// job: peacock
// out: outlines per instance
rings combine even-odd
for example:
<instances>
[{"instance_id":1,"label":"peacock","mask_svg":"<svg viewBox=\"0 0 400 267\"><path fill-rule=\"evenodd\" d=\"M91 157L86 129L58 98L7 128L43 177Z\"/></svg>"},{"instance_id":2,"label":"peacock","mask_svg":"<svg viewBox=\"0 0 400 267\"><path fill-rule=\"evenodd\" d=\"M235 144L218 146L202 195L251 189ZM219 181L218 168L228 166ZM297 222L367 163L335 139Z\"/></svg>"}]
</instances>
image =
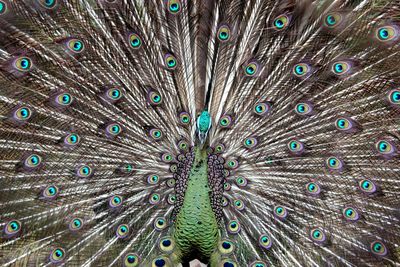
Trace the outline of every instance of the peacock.
<instances>
[{"instance_id":1,"label":"peacock","mask_svg":"<svg viewBox=\"0 0 400 267\"><path fill-rule=\"evenodd\" d=\"M192 259L212 267L324 266L400 266L400 2L395 0L16 0L0 0L0 266L116 266L135 267L192 266Z\"/></svg>"}]
</instances>

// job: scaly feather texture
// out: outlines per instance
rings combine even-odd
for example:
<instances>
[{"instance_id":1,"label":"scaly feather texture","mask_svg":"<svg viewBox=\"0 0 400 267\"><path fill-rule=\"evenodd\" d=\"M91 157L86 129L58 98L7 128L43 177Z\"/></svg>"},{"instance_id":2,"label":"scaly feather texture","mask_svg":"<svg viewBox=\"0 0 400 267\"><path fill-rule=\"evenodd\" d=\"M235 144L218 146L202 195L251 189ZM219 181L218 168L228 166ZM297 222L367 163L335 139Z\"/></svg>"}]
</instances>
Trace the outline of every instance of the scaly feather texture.
<instances>
[{"instance_id":1,"label":"scaly feather texture","mask_svg":"<svg viewBox=\"0 0 400 267\"><path fill-rule=\"evenodd\" d=\"M213 267L314 266L396 266L400 264L400 68L400 2L396 0L134 0L0 0L0 226L1 230L0 263L5 266L189 266L190 260L197 259Z\"/></svg>"}]
</instances>

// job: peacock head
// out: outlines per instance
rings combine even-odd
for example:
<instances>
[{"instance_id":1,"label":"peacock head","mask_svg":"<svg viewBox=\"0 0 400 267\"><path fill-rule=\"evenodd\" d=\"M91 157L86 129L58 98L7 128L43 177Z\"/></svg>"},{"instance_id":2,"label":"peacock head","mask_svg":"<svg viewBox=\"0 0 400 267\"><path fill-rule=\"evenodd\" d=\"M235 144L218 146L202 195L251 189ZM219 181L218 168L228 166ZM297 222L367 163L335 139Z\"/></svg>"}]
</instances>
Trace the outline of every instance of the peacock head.
<instances>
[{"instance_id":1,"label":"peacock head","mask_svg":"<svg viewBox=\"0 0 400 267\"><path fill-rule=\"evenodd\" d=\"M196 131L201 144L204 144L206 139L207 139L207 136L212 124L211 116L207 110L203 110L199 116L198 116L196 124L197 126Z\"/></svg>"}]
</instances>

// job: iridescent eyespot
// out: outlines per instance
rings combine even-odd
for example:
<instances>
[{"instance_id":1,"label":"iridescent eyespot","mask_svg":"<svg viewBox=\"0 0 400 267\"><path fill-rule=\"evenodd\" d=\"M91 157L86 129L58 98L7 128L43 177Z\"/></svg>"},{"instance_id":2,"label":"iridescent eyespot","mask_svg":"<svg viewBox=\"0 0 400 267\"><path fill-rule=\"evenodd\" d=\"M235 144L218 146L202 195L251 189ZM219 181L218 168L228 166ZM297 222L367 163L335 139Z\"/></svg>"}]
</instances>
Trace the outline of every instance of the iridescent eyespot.
<instances>
[{"instance_id":1,"label":"iridescent eyespot","mask_svg":"<svg viewBox=\"0 0 400 267\"><path fill-rule=\"evenodd\" d=\"M335 126L338 130L345 131L343 132L351 130L353 126L353 124L352 120L343 117L339 117L341 118L336 119L335 124Z\"/></svg>"},{"instance_id":2,"label":"iridescent eyespot","mask_svg":"<svg viewBox=\"0 0 400 267\"><path fill-rule=\"evenodd\" d=\"M173 194L169 194L167 199L167 203L171 205L172 205L174 204L176 200L176 196Z\"/></svg>"},{"instance_id":3,"label":"iridescent eyespot","mask_svg":"<svg viewBox=\"0 0 400 267\"><path fill-rule=\"evenodd\" d=\"M343 215L346 220L351 221L357 221L359 218L359 214L357 210L351 207L345 207L342 212Z\"/></svg>"},{"instance_id":4,"label":"iridescent eyespot","mask_svg":"<svg viewBox=\"0 0 400 267\"><path fill-rule=\"evenodd\" d=\"M320 194L321 190L320 186L317 183L313 182L309 182L311 183L307 183L305 187L307 193L312 195L316 195Z\"/></svg>"},{"instance_id":5,"label":"iridescent eyespot","mask_svg":"<svg viewBox=\"0 0 400 267\"><path fill-rule=\"evenodd\" d=\"M74 53L79 53L83 51L84 49L84 44L81 40L77 39L69 39L67 43L67 48Z\"/></svg>"},{"instance_id":6,"label":"iridescent eyespot","mask_svg":"<svg viewBox=\"0 0 400 267\"><path fill-rule=\"evenodd\" d=\"M224 195L222 198L222 206L224 207L228 206L229 202L229 201Z\"/></svg>"},{"instance_id":7,"label":"iridescent eyespot","mask_svg":"<svg viewBox=\"0 0 400 267\"><path fill-rule=\"evenodd\" d=\"M129 42L131 47L135 49L139 49L141 47L142 43L142 41L140 37L135 33L131 33L129 36Z\"/></svg>"},{"instance_id":8,"label":"iridescent eyespot","mask_svg":"<svg viewBox=\"0 0 400 267\"><path fill-rule=\"evenodd\" d=\"M230 171L226 169L224 169L223 172L223 176L225 177L229 177L230 175Z\"/></svg>"},{"instance_id":9,"label":"iridescent eyespot","mask_svg":"<svg viewBox=\"0 0 400 267\"><path fill-rule=\"evenodd\" d=\"M57 4L57 0L39 0L40 5L45 8L49 9L53 9Z\"/></svg>"},{"instance_id":10,"label":"iridescent eyespot","mask_svg":"<svg viewBox=\"0 0 400 267\"><path fill-rule=\"evenodd\" d=\"M237 234L240 230L240 225L238 221L236 220L230 220L227 225L227 231L232 234Z\"/></svg>"},{"instance_id":11,"label":"iridescent eyespot","mask_svg":"<svg viewBox=\"0 0 400 267\"><path fill-rule=\"evenodd\" d=\"M377 240L372 242L371 241L370 248L371 252L376 255L379 256L386 256L388 253L388 251L386 247L383 243L384 242L378 241Z\"/></svg>"},{"instance_id":12,"label":"iridescent eyespot","mask_svg":"<svg viewBox=\"0 0 400 267\"><path fill-rule=\"evenodd\" d=\"M148 92L148 100L151 106L157 106L161 104L162 102L162 98L161 94L158 91L152 90Z\"/></svg>"},{"instance_id":13,"label":"iridescent eyespot","mask_svg":"<svg viewBox=\"0 0 400 267\"><path fill-rule=\"evenodd\" d=\"M161 197L160 194L156 193L154 193L150 195L149 199L149 203L152 204L157 204L161 201Z\"/></svg>"},{"instance_id":14,"label":"iridescent eyespot","mask_svg":"<svg viewBox=\"0 0 400 267\"><path fill-rule=\"evenodd\" d=\"M302 142L295 140L290 140L287 145L290 152L296 154L302 154L300 153L304 152L304 144Z\"/></svg>"},{"instance_id":15,"label":"iridescent eyespot","mask_svg":"<svg viewBox=\"0 0 400 267\"><path fill-rule=\"evenodd\" d=\"M232 122L232 120L231 116L227 115L225 115L221 117L219 121L219 126L223 128L227 128L231 126Z\"/></svg>"},{"instance_id":16,"label":"iridescent eyespot","mask_svg":"<svg viewBox=\"0 0 400 267\"><path fill-rule=\"evenodd\" d=\"M36 168L41 164L42 160L41 156L40 156L37 154L30 154L24 161L24 166L27 168L31 169Z\"/></svg>"},{"instance_id":17,"label":"iridescent eyespot","mask_svg":"<svg viewBox=\"0 0 400 267\"><path fill-rule=\"evenodd\" d=\"M260 102L260 103L255 104L253 109L255 114L261 116L266 114L270 111L271 107L271 104L267 102Z\"/></svg>"},{"instance_id":18,"label":"iridescent eyespot","mask_svg":"<svg viewBox=\"0 0 400 267\"><path fill-rule=\"evenodd\" d=\"M243 210L245 207L245 206L242 200L237 199L233 201L233 206L234 204L235 209L239 210Z\"/></svg>"},{"instance_id":19,"label":"iridescent eyespot","mask_svg":"<svg viewBox=\"0 0 400 267\"><path fill-rule=\"evenodd\" d=\"M313 108L311 104L310 103L302 102L303 103L298 103L295 107L295 112L299 115L309 115L313 110Z\"/></svg>"},{"instance_id":20,"label":"iridescent eyespot","mask_svg":"<svg viewBox=\"0 0 400 267\"><path fill-rule=\"evenodd\" d=\"M178 142L178 148L183 151L188 151L189 149L189 144L184 140L182 140Z\"/></svg>"},{"instance_id":21,"label":"iridescent eyespot","mask_svg":"<svg viewBox=\"0 0 400 267\"><path fill-rule=\"evenodd\" d=\"M177 170L177 165L176 164L172 164L172 166L171 164L169 170L173 173L175 173Z\"/></svg>"},{"instance_id":22,"label":"iridescent eyespot","mask_svg":"<svg viewBox=\"0 0 400 267\"><path fill-rule=\"evenodd\" d=\"M162 154L161 159L163 162L169 163L174 160L174 158L171 154L167 153L163 153L165 154Z\"/></svg>"},{"instance_id":23,"label":"iridescent eyespot","mask_svg":"<svg viewBox=\"0 0 400 267\"><path fill-rule=\"evenodd\" d=\"M273 23L273 27L277 30L281 30L287 27L289 23L289 19L288 16L284 15L281 15L276 18L275 19Z\"/></svg>"},{"instance_id":24,"label":"iridescent eyespot","mask_svg":"<svg viewBox=\"0 0 400 267\"><path fill-rule=\"evenodd\" d=\"M7 5L4 1L0 1L0 15L2 15L6 13L7 11Z\"/></svg>"},{"instance_id":25,"label":"iridescent eyespot","mask_svg":"<svg viewBox=\"0 0 400 267\"><path fill-rule=\"evenodd\" d=\"M243 176L239 176L235 178L237 179L235 180L237 185L240 187L245 187L247 184L248 183L246 178L242 177Z\"/></svg>"},{"instance_id":26,"label":"iridescent eyespot","mask_svg":"<svg viewBox=\"0 0 400 267\"><path fill-rule=\"evenodd\" d=\"M87 165L82 165L78 167L76 171L76 175L81 178L87 178L92 175L93 171L92 168Z\"/></svg>"},{"instance_id":27,"label":"iridescent eyespot","mask_svg":"<svg viewBox=\"0 0 400 267\"><path fill-rule=\"evenodd\" d=\"M396 151L396 149L394 145L390 142L386 140L379 140L375 143L375 147L378 153L384 156L392 156Z\"/></svg>"},{"instance_id":28,"label":"iridescent eyespot","mask_svg":"<svg viewBox=\"0 0 400 267\"><path fill-rule=\"evenodd\" d=\"M135 267L139 266L140 260L139 256L138 255L133 253L128 253L124 258L124 267Z\"/></svg>"},{"instance_id":29,"label":"iridescent eyespot","mask_svg":"<svg viewBox=\"0 0 400 267\"><path fill-rule=\"evenodd\" d=\"M74 146L78 144L79 144L80 140L80 138L78 134L74 133L72 133L68 134L65 138L64 136L64 144L68 146Z\"/></svg>"},{"instance_id":30,"label":"iridescent eyespot","mask_svg":"<svg viewBox=\"0 0 400 267\"><path fill-rule=\"evenodd\" d=\"M258 62L254 61L250 61L249 63L244 66L245 74L247 76L251 77L255 76L258 72L259 70L259 66Z\"/></svg>"},{"instance_id":31,"label":"iridescent eyespot","mask_svg":"<svg viewBox=\"0 0 400 267\"><path fill-rule=\"evenodd\" d=\"M83 220L80 218L74 218L70 221L69 225L69 229L72 231L77 231L81 229L82 229L83 225Z\"/></svg>"},{"instance_id":32,"label":"iridescent eyespot","mask_svg":"<svg viewBox=\"0 0 400 267\"><path fill-rule=\"evenodd\" d=\"M171 54L166 54L164 57L164 63L167 68L171 70L174 70L177 66L177 61L175 57Z\"/></svg>"},{"instance_id":33,"label":"iridescent eyespot","mask_svg":"<svg viewBox=\"0 0 400 267\"><path fill-rule=\"evenodd\" d=\"M327 14L324 20L324 25L330 28L334 28L340 24L342 20L343 19L341 14L339 13L330 13L328 14Z\"/></svg>"},{"instance_id":34,"label":"iridescent eyespot","mask_svg":"<svg viewBox=\"0 0 400 267\"><path fill-rule=\"evenodd\" d=\"M23 56L15 59L13 65L15 69L21 72L26 72L32 69L33 64L31 59L27 57Z\"/></svg>"},{"instance_id":35,"label":"iridescent eyespot","mask_svg":"<svg viewBox=\"0 0 400 267\"><path fill-rule=\"evenodd\" d=\"M239 162L235 159L234 159L227 161L226 166L226 167L230 169L234 169L238 168L239 164Z\"/></svg>"},{"instance_id":36,"label":"iridescent eyespot","mask_svg":"<svg viewBox=\"0 0 400 267\"><path fill-rule=\"evenodd\" d=\"M376 192L377 190L377 188L375 184L371 180L367 179L363 179L359 181L358 185L360 190L365 193L367 194L371 194Z\"/></svg>"},{"instance_id":37,"label":"iridescent eyespot","mask_svg":"<svg viewBox=\"0 0 400 267\"><path fill-rule=\"evenodd\" d=\"M382 42L388 42L397 39L399 32L397 28L393 26L384 26L377 29L375 34L377 39Z\"/></svg>"},{"instance_id":38,"label":"iridescent eyespot","mask_svg":"<svg viewBox=\"0 0 400 267\"><path fill-rule=\"evenodd\" d=\"M168 225L166 219L163 217L159 217L154 220L154 226L155 230L156 230L160 231L165 229Z\"/></svg>"},{"instance_id":39,"label":"iridescent eyespot","mask_svg":"<svg viewBox=\"0 0 400 267\"><path fill-rule=\"evenodd\" d=\"M55 248L50 254L50 261L53 263L58 263L62 262L65 258L65 250L61 248Z\"/></svg>"},{"instance_id":40,"label":"iridescent eyespot","mask_svg":"<svg viewBox=\"0 0 400 267\"><path fill-rule=\"evenodd\" d=\"M236 267L238 266L236 262L231 259L222 259L218 266L219 267Z\"/></svg>"},{"instance_id":41,"label":"iridescent eyespot","mask_svg":"<svg viewBox=\"0 0 400 267\"><path fill-rule=\"evenodd\" d=\"M11 220L5 225L4 229L4 233L9 237L16 236L19 232L20 234L21 228L21 222L17 220Z\"/></svg>"},{"instance_id":42,"label":"iridescent eyespot","mask_svg":"<svg viewBox=\"0 0 400 267\"><path fill-rule=\"evenodd\" d=\"M226 25L221 25L218 30L217 35L218 40L222 42L226 42L229 41L230 37L231 37L231 33L230 28Z\"/></svg>"},{"instance_id":43,"label":"iridescent eyespot","mask_svg":"<svg viewBox=\"0 0 400 267\"><path fill-rule=\"evenodd\" d=\"M19 107L13 114L13 116L16 120L21 121L25 121L29 119L31 117L32 113L30 108L26 107Z\"/></svg>"},{"instance_id":44,"label":"iridescent eyespot","mask_svg":"<svg viewBox=\"0 0 400 267\"><path fill-rule=\"evenodd\" d=\"M351 67L351 66L348 62L342 61L338 61L340 62L335 62L332 66L332 72L337 75L342 75L350 71Z\"/></svg>"},{"instance_id":45,"label":"iridescent eyespot","mask_svg":"<svg viewBox=\"0 0 400 267\"><path fill-rule=\"evenodd\" d=\"M217 153L223 153L225 150L225 146L222 144L218 144L217 146L216 144L214 151Z\"/></svg>"},{"instance_id":46,"label":"iridescent eyespot","mask_svg":"<svg viewBox=\"0 0 400 267\"><path fill-rule=\"evenodd\" d=\"M288 214L287 209L284 207L280 206L276 206L274 209L274 216L279 219L282 220L286 218Z\"/></svg>"},{"instance_id":47,"label":"iridescent eyespot","mask_svg":"<svg viewBox=\"0 0 400 267\"><path fill-rule=\"evenodd\" d=\"M321 244L325 242L326 240L326 236L323 230L322 229L317 227L318 228L313 228L311 229L309 234L312 241L318 244Z\"/></svg>"},{"instance_id":48,"label":"iridescent eyespot","mask_svg":"<svg viewBox=\"0 0 400 267\"><path fill-rule=\"evenodd\" d=\"M178 14L181 10L181 2L178 0L168 0L168 11L172 14Z\"/></svg>"},{"instance_id":49,"label":"iridescent eyespot","mask_svg":"<svg viewBox=\"0 0 400 267\"><path fill-rule=\"evenodd\" d=\"M266 249L270 249L272 245L272 241L268 235L266 234L262 234L259 238L259 243L262 248Z\"/></svg>"},{"instance_id":50,"label":"iridescent eyespot","mask_svg":"<svg viewBox=\"0 0 400 267\"><path fill-rule=\"evenodd\" d=\"M106 132L108 136L115 137L119 135L122 131L122 127L117 123L112 123L108 124L106 128Z\"/></svg>"},{"instance_id":51,"label":"iridescent eyespot","mask_svg":"<svg viewBox=\"0 0 400 267\"><path fill-rule=\"evenodd\" d=\"M43 190L42 195L43 197L48 199L52 199L56 197L58 195L59 191L58 187L54 186L55 185L51 185L49 186L48 186Z\"/></svg>"},{"instance_id":52,"label":"iridescent eyespot","mask_svg":"<svg viewBox=\"0 0 400 267\"><path fill-rule=\"evenodd\" d=\"M68 93L62 93L58 95L57 95L55 99L56 103L62 106L68 106L72 103L73 99L72 95Z\"/></svg>"},{"instance_id":53,"label":"iridescent eyespot","mask_svg":"<svg viewBox=\"0 0 400 267\"><path fill-rule=\"evenodd\" d=\"M232 253L234 251L235 247L234 243L226 239L222 239L219 243L218 248L219 252L226 255Z\"/></svg>"},{"instance_id":54,"label":"iridescent eyespot","mask_svg":"<svg viewBox=\"0 0 400 267\"><path fill-rule=\"evenodd\" d=\"M330 170L341 171L343 167L343 163L341 159L337 158L338 157L330 156L332 157L328 157L325 162L326 165Z\"/></svg>"},{"instance_id":55,"label":"iridescent eyespot","mask_svg":"<svg viewBox=\"0 0 400 267\"><path fill-rule=\"evenodd\" d=\"M162 132L158 129L151 129L149 133L150 137L154 139L155 140L160 140L162 137Z\"/></svg>"},{"instance_id":56,"label":"iridescent eyespot","mask_svg":"<svg viewBox=\"0 0 400 267\"><path fill-rule=\"evenodd\" d=\"M119 167L119 169L122 173L127 174L132 173L134 169L134 166L133 165L128 163L129 164L124 164Z\"/></svg>"},{"instance_id":57,"label":"iridescent eyespot","mask_svg":"<svg viewBox=\"0 0 400 267\"><path fill-rule=\"evenodd\" d=\"M152 263L151 267L170 267L170 262L168 258L166 257L159 257L155 258L152 262Z\"/></svg>"},{"instance_id":58,"label":"iridescent eyespot","mask_svg":"<svg viewBox=\"0 0 400 267\"><path fill-rule=\"evenodd\" d=\"M188 125L190 123L191 119L190 115L188 114L190 113L185 112L181 112L179 115L179 120L181 124Z\"/></svg>"},{"instance_id":59,"label":"iridescent eyespot","mask_svg":"<svg viewBox=\"0 0 400 267\"><path fill-rule=\"evenodd\" d=\"M153 185L158 183L159 181L159 176L154 174L149 175L147 177L147 181L148 183Z\"/></svg>"},{"instance_id":60,"label":"iridescent eyespot","mask_svg":"<svg viewBox=\"0 0 400 267\"><path fill-rule=\"evenodd\" d=\"M252 262L249 266L250 267L267 267L267 264L265 262L261 261L256 261Z\"/></svg>"},{"instance_id":61,"label":"iridescent eyespot","mask_svg":"<svg viewBox=\"0 0 400 267\"><path fill-rule=\"evenodd\" d=\"M106 91L106 97L109 99L107 100L116 101L122 98L123 95L120 89L118 88L111 88Z\"/></svg>"},{"instance_id":62,"label":"iridescent eyespot","mask_svg":"<svg viewBox=\"0 0 400 267\"><path fill-rule=\"evenodd\" d=\"M231 184L229 182L225 182L223 187L225 191L229 191L231 188Z\"/></svg>"},{"instance_id":63,"label":"iridescent eyespot","mask_svg":"<svg viewBox=\"0 0 400 267\"><path fill-rule=\"evenodd\" d=\"M129 226L126 224L122 224L118 226L116 232L116 236L121 239L126 238L129 234L129 230L130 232Z\"/></svg>"},{"instance_id":64,"label":"iridescent eyespot","mask_svg":"<svg viewBox=\"0 0 400 267\"><path fill-rule=\"evenodd\" d=\"M295 76L299 77L303 77L311 72L311 68L308 64L304 63L298 63L300 64L296 64L293 68L293 72Z\"/></svg>"},{"instance_id":65,"label":"iridescent eyespot","mask_svg":"<svg viewBox=\"0 0 400 267\"><path fill-rule=\"evenodd\" d=\"M250 138L246 138L243 142L243 144L246 148L250 149L255 147L258 143L257 139L254 137L248 137Z\"/></svg>"},{"instance_id":66,"label":"iridescent eyespot","mask_svg":"<svg viewBox=\"0 0 400 267\"><path fill-rule=\"evenodd\" d=\"M395 105L400 106L400 90L397 89L389 91L388 95L387 96L390 103Z\"/></svg>"},{"instance_id":67,"label":"iridescent eyespot","mask_svg":"<svg viewBox=\"0 0 400 267\"><path fill-rule=\"evenodd\" d=\"M174 250L175 246L175 244L174 240L170 237L163 237L159 242L159 247L162 252L170 253Z\"/></svg>"},{"instance_id":68,"label":"iridescent eyespot","mask_svg":"<svg viewBox=\"0 0 400 267\"><path fill-rule=\"evenodd\" d=\"M118 207L122 205L123 201L122 197L118 195L117 195L110 197L109 202L108 202L110 207L113 208L114 208Z\"/></svg>"},{"instance_id":69,"label":"iridescent eyespot","mask_svg":"<svg viewBox=\"0 0 400 267\"><path fill-rule=\"evenodd\" d=\"M171 178L172 179L168 179L167 182L166 181L168 187L174 187L176 182L175 179Z\"/></svg>"}]
</instances>

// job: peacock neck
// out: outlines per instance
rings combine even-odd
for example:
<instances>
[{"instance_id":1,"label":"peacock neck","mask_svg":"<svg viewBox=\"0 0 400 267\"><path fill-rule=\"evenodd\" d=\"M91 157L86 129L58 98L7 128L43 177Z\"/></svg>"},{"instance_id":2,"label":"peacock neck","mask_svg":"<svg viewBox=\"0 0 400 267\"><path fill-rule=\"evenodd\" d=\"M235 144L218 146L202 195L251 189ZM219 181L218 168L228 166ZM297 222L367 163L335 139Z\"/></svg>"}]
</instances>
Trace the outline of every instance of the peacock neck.
<instances>
[{"instance_id":1,"label":"peacock neck","mask_svg":"<svg viewBox=\"0 0 400 267\"><path fill-rule=\"evenodd\" d=\"M206 150L195 146L195 156L192 167L191 167L183 204L176 218L174 236L177 245L180 250L180 257L183 262L196 258L204 262L208 262L218 243L219 239L218 223L211 205L210 196L211 190L208 183L208 159Z\"/></svg>"}]
</instances>

